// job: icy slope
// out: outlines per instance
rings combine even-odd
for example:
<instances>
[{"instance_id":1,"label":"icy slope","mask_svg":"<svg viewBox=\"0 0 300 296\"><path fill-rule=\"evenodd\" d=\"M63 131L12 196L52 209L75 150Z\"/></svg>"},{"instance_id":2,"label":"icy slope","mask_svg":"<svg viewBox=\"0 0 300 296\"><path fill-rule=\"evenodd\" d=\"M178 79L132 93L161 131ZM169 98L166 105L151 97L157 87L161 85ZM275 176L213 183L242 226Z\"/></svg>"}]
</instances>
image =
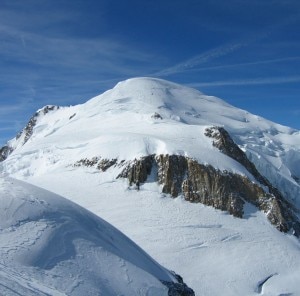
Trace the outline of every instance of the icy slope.
<instances>
[{"instance_id":1,"label":"icy slope","mask_svg":"<svg viewBox=\"0 0 300 296\"><path fill-rule=\"evenodd\" d=\"M101 172L94 168L82 167L78 168L70 167L66 169L57 169L54 174L50 173L30 178L30 182L57 192L81 205L107 220L139 244L154 258L170 269L174 270L182 276L187 285L193 289L198 296L257 296L300 295L300 243L294 236L281 233L272 226L264 214L249 204L245 207L244 219L235 218L228 214L203 205L188 202L179 197L174 199L161 193L161 189L155 182L151 182L151 178L137 190L133 188L128 188L127 180L115 178L121 168L112 167L105 172Z\"/></svg>"},{"instance_id":2,"label":"icy slope","mask_svg":"<svg viewBox=\"0 0 300 296\"><path fill-rule=\"evenodd\" d=\"M6 179L0 178L0 185L0 295L129 295L168 295L168 289L162 282L177 283L175 276L159 265L140 248L115 228L103 220L84 209L65 199L52 193L14 179Z\"/></svg>"},{"instance_id":3,"label":"icy slope","mask_svg":"<svg viewBox=\"0 0 300 296\"><path fill-rule=\"evenodd\" d=\"M3 165L3 170L20 178L43 174L47 171L73 164L80 159L98 156L108 159L128 160L151 154L178 154L194 158L201 163L210 164L215 168L245 175L251 178L242 166L213 148L211 140L204 135L205 127L214 125L223 126L254 163L261 173L267 177L286 197L299 205L300 187L300 131L279 125L234 107L217 98L203 95L199 91L163 80L148 78L135 78L118 83L114 88L92 99L86 103L78 106L56 108L52 106L39 110L28 137L28 128L23 130L19 137L10 141L6 147L15 150L8 158ZM28 138L26 145L23 141Z\"/></svg>"}]
</instances>

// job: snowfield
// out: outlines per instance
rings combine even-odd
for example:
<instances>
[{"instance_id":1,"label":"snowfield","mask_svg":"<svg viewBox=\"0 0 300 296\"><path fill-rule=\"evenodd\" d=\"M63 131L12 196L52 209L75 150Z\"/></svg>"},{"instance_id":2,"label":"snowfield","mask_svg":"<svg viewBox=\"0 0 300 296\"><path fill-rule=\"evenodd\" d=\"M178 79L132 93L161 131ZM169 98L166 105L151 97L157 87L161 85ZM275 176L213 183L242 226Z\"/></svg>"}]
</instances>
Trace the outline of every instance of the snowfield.
<instances>
[{"instance_id":1,"label":"snowfield","mask_svg":"<svg viewBox=\"0 0 300 296\"><path fill-rule=\"evenodd\" d=\"M14 179L6 179L0 178L0 196L1 200L0 213L0 295L132 295L168 295L168 289L160 281L176 282L173 275L157 263L134 243L108 223L84 209L65 199L52 193Z\"/></svg>"},{"instance_id":2,"label":"snowfield","mask_svg":"<svg viewBox=\"0 0 300 296\"><path fill-rule=\"evenodd\" d=\"M142 185L139 191L128 186L127 180L115 180L120 168L111 168L106 173L90 168L70 168L64 172L59 171L35 178L31 178L30 182L55 191L95 213L111 223L127 235L165 267L176 272L182 276L186 284L194 290L196 295L204 296L263 295L273 296L284 295L300 295L300 243L294 236L281 233L270 224L264 213L257 210L254 206L248 205L246 211L244 219L235 218L224 212L199 204L192 204L179 197L174 199L161 193L160 187L150 179L148 183ZM270 279L261 286L262 281L272 275ZM64 180L73 180L68 182Z\"/></svg>"},{"instance_id":3,"label":"snowfield","mask_svg":"<svg viewBox=\"0 0 300 296\"><path fill-rule=\"evenodd\" d=\"M175 199L163 194L152 176L138 190L129 186L127 180L116 178L122 170L121 163L152 154L172 154L188 156L203 164L209 164L217 169L244 175L253 181L253 176L239 163L219 151L204 134L206 128L215 125L224 127L261 173L269 179L296 207L300 208L300 131L274 123L234 107L217 98L205 95L196 90L163 80L148 78L136 78L121 82L112 89L81 105L57 108L45 114L41 108L29 138L25 144L26 130L7 144L15 150L0 166L1 174L26 181L65 197L106 220L127 235L163 266L178 273L197 295L212 296L266 295L271 296L300 295L300 243L293 235L280 233L272 226L264 214L248 203L243 219L234 218L226 213L200 204L192 204L179 197ZM33 202L33 207L29 206L31 198L27 198L22 211L17 209L17 204L4 203L1 209L6 216L0 218L5 227L17 226L20 236L14 237L14 232L1 229L1 244L8 252L2 252L4 266L0 274L10 274L3 277L8 289L27 288L31 277L37 291L55 295L49 290L62 291L68 295L83 295L73 293L71 283L77 283L77 291L86 291L107 283L103 280L98 283L89 267L94 266L101 276L115 276L115 272L105 275L98 260L105 260L120 268L118 277L125 279L116 289L126 295L126 290L122 290L126 282L126 269L134 278L141 269L144 275L129 283L128 289L137 289L144 280L151 293L141 295L161 295L166 291L158 279L173 277L170 273L159 266L142 252L136 257L127 258L123 250L109 248L110 255L106 258L97 246L99 232L92 232L88 238L82 234L90 231L89 224L81 215L68 213L72 218L69 224L57 217L65 215L65 208L78 208L62 200L63 215L57 203L48 216L56 218L55 223L40 218L47 204ZM103 172L93 167L80 167L74 166L79 160L92 158L117 159L118 164ZM78 238L70 249L57 239L57 247L49 247L48 243L58 226L68 238ZM0 184L5 197L10 190L4 189L10 186L11 194L20 196L19 187L34 191L39 190L14 180L12 185L7 179ZM27 223L17 225L17 220L26 221L27 212L33 210L36 232L26 232ZM73 271L82 269L82 275L77 279ZM80 234L70 231L74 222ZM34 240L31 256L26 249ZM11 280L16 276L24 274L24 280ZM85 254L87 249L89 255L82 258L76 254ZM60 256L55 255L58 250L64 250ZM122 237L128 246L133 244ZM157 290L153 294L150 286ZM91 292L85 295L98 295Z\"/></svg>"}]
</instances>

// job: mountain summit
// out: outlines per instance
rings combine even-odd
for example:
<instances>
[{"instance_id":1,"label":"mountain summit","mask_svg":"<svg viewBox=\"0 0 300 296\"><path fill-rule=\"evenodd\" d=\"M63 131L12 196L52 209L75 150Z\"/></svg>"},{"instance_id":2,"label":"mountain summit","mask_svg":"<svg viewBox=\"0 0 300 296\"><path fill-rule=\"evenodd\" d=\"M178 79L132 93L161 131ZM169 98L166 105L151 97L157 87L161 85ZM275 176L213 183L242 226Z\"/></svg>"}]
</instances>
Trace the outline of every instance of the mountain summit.
<instances>
[{"instance_id":1,"label":"mountain summit","mask_svg":"<svg viewBox=\"0 0 300 296\"><path fill-rule=\"evenodd\" d=\"M29 182L68 198L107 220L135 241L159 262L183 276L186 283L199 295L237 295L295 295L299 294L299 273L300 259L299 248L300 224L299 220L300 198L300 131L277 124L230 105L218 98L205 95L197 90L163 80L151 78L134 78L119 83L113 88L81 105L66 107L48 105L35 112L21 132L0 149L0 166L2 174Z\"/></svg>"},{"instance_id":2,"label":"mountain summit","mask_svg":"<svg viewBox=\"0 0 300 296\"><path fill-rule=\"evenodd\" d=\"M299 237L300 225L296 213L299 206L300 184L300 135L299 131L276 124L234 107L215 97L207 96L196 90L163 80L151 78L134 78L119 83L113 88L81 105L70 107L47 106L37 111L20 134L1 149L2 160L6 159L2 165L4 171L17 177L28 178L69 166L94 166L104 171L111 166L119 166L120 172L116 177L128 178L130 185L145 183L153 170L158 169L155 179L162 187L162 191L175 197L181 194L188 200L214 206L219 209L225 210L238 217L243 217L243 209L245 202L250 202L266 213L273 224L280 230L286 232L291 230Z\"/></svg>"}]
</instances>

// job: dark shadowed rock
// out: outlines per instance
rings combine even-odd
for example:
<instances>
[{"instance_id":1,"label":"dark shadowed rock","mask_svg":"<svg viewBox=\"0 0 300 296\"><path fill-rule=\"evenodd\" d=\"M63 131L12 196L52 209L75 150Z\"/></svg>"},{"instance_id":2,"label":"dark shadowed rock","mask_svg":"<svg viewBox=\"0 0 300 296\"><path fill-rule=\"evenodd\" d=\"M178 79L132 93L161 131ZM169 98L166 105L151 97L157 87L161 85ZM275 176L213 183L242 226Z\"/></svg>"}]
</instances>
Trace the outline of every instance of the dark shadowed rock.
<instances>
[{"instance_id":1,"label":"dark shadowed rock","mask_svg":"<svg viewBox=\"0 0 300 296\"><path fill-rule=\"evenodd\" d=\"M6 145L4 146L0 149L0 162L4 161L11 153L13 150L12 148Z\"/></svg>"},{"instance_id":2,"label":"dark shadowed rock","mask_svg":"<svg viewBox=\"0 0 300 296\"><path fill-rule=\"evenodd\" d=\"M151 118L156 119L161 119L162 121L163 118L159 113L155 112L151 117Z\"/></svg>"},{"instance_id":3,"label":"dark shadowed rock","mask_svg":"<svg viewBox=\"0 0 300 296\"><path fill-rule=\"evenodd\" d=\"M142 183L146 182L147 179L151 172L154 160L154 155L151 155L140 158L141 159L136 159L131 162L127 163L127 164L123 170L117 177L118 178L127 178L129 182L130 186L134 184L138 185Z\"/></svg>"},{"instance_id":4,"label":"dark shadowed rock","mask_svg":"<svg viewBox=\"0 0 300 296\"><path fill-rule=\"evenodd\" d=\"M89 167L94 167L101 171L105 171L111 167L117 164L117 159L101 159L101 157L94 157L90 159L87 158L81 159L74 164L73 166L78 167L82 166ZM123 163L122 161L121 163Z\"/></svg>"},{"instance_id":5,"label":"dark shadowed rock","mask_svg":"<svg viewBox=\"0 0 300 296\"><path fill-rule=\"evenodd\" d=\"M173 197L177 197L182 191L182 185L187 173L187 160L184 156L170 155L157 155L155 159L158 169L158 175L157 177L158 183L163 185L162 192L166 193L170 193Z\"/></svg>"},{"instance_id":6,"label":"dark shadowed rock","mask_svg":"<svg viewBox=\"0 0 300 296\"><path fill-rule=\"evenodd\" d=\"M99 157L94 157L90 159L87 158L81 159L74 164L75 167L85 166L88 167L92 167L98 164L98 163L100 159Z\"/></svg>"},{"instance_id":7,"label":"dark shadowed rock","mask_svg":"<svg viewBox=\"0 0 300 296\"><path fill-rule=\"evenodd\" d=\"M177 279L177 283L172 282L162 281L163 284L169 288L168 295L169 296L194 296L195 294L193 290L186 285L183 281L182 277L174 272L172 272L176 279Z\"/></svg>"},{"instance_id":8,"label":"dark shadowed rock","mask_svg":"<svg viewBox=\"0 0 300 296\"><path fill-rule=\"evenodd\" d=\"M97 166L97 170L98 169L104 172L105 171L116 164L117 163L117 159L102 159L98 162Z\"/></svg>"},{"instance_id":9,"label":"dark shadowed rock","mask_svg":"<svg viewBox=\"0 0 300 296\"><path fill-rule=\"evenodd\" d=\"M259 172L256 168L254 164L249 160L247 156L232 139L227 131L222 127L211 127L206 129L205 135L214 139L213 145L217 148L223 153L228 156L235 160L244 166L255 178L261 185L267 186L270 192L275 195L281 195L277 188L274 188L268 180L263 176Z\"/></svg>"}]
</instances>

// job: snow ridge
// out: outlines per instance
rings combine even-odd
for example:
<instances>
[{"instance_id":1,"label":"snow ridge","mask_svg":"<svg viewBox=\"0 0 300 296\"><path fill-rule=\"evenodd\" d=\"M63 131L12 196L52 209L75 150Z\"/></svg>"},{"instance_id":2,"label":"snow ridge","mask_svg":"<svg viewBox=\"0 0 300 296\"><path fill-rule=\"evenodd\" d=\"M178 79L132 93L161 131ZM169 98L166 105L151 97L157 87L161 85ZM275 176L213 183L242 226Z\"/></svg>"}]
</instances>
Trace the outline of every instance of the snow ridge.
<instances>
[{"instance_id":1,"label":"snow ridge","mask_svg":"<svg viewBox=\"0 0 300 296\"><path fill-rule=\"evenodd\" d=\"M178 283L176 276L162 267L127 237L105 221L84 209L65 199L50 192L13 179L6 179L0 178L0 196L1 200L0 215L0 248L1 252L0 261L0 273L1 277L0 290L0 295L19 295L41 295L49 293L53 295L98 295L102 293L106 295L168 295L168 287L179 286L193 294L183 283Z\"/></svg>"}]
</instances>

